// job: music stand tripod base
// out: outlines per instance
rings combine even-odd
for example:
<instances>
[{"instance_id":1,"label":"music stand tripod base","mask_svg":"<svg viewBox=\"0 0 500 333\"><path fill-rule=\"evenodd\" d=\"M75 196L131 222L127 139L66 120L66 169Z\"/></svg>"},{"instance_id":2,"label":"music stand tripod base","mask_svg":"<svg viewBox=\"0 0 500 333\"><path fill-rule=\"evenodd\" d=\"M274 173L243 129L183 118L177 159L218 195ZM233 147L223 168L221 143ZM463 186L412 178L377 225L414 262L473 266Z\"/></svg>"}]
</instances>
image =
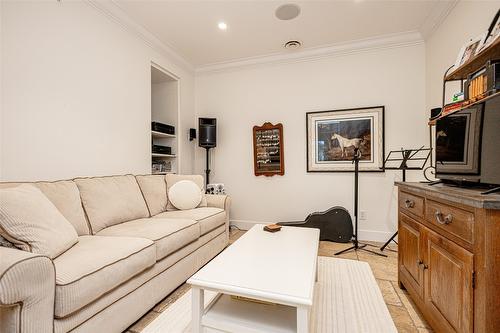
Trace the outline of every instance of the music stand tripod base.
<instances>
[{"instance_id":1,"label":"music stand tripod base","mask_svg":"<svg viewBox=\"0 0 500 333\"><path fill-rule=\"evenodd\" d=\"M347 252L352 250L356 251L361 250L377 255L383 257L388 257L385 254L370 250L371 249L366 249L365 247L369 246L376 247L375 245L363 243L360 243L353 240L354 245L353 246L335 253L333 254L336 255L340 255Z\"/></svg>"},{"instance_id":2,"label":"music stand tripod base","mask_svg":"<svg viewBox=\"0 0 500 333\"><path fill-rule=\"evenodd\" d=\"M398 235L398 231L396 231L393 235L380 249L380 251L384 251L385 249L390 243L392 240L395 244L399 244L393 239ZM388 248L388 250L393 252L397 252L398 251Z\"/></svg>"}]
</instances>

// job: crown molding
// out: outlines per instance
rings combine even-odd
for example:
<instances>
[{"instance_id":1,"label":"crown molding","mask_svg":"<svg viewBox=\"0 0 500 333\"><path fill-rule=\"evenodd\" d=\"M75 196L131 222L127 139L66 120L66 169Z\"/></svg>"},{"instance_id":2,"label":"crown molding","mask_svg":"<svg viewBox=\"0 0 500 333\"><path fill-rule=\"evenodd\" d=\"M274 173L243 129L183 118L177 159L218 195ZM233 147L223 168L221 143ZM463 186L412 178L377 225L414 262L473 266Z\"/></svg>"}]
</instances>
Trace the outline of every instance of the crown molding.
<instances>
[{"instance_id":1,"label":"crown molding","mask_svg":"<svg viewBox=\"0 0 500 333\"><path fill-rule=\"evenodd\" d=\"M437 2L435 6L418 31L411 31L337 43L291 52L282 52L264 55L208 64L195 67L183 57L171 46L162 41L144 27L133 20L122 10L116 0L85 0L88 4L113 21L142 40L150 47L168 58L175 64L191 73L199 75L253 66L268 64L313 61L328 57L342 56L375 50L416 45L421 44L436 30L457 4L458 0L443 1Z\"/></svg>"},{"instance_id":2,"label":"crown molding","mask_svg":"<svg viewBox=\"0 0 500 333\"><path fill-rule=\"evenodd\" d=\"M309 61L313 61L329 57L343 56L353 54L375 50L411 46L425 43L422 36L419 31L411 31L402 33L392 34L346 42L332 44L320 47L310 48L290 53L278 53L262 56L252 57L210 64L197 67L195 71L197 75L200 75L234 69L258 65Z\"/></svg>"},{"instance_id":3,"label":"crown molding","mask_svg":"<svg viewBox=\"0 0 500 333\"><path fill-rule=\"evenodd\" d=\"M194 73L195 67L183 58L179 53L174 50L174 48L168 45L163 42L141 25L133 20L112 0L86 0L87 3L110 19L138 37L146 43L150 47L166 57L177 65L191 73Z\"/></svg>"},{"instance_id":4,"label":"crown molding","mask_svg":"<svg viewBox=\"0 0 500 333\"><path fill-rule=\"evenodd\" d=\"M451 0L447 1L438 1L433 9L427 17L424 22L421 26L419 30L426 41L432 34L433 34L459 2L458 0Z\"/></svg>"}]
</instances>

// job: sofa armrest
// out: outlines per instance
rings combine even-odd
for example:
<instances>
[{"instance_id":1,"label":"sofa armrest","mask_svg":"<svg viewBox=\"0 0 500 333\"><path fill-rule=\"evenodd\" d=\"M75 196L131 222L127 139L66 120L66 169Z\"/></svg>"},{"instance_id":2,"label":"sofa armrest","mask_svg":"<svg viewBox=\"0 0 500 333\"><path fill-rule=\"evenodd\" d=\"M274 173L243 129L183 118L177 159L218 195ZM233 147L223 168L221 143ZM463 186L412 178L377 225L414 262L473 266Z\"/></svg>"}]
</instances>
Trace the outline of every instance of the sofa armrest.
<instances>
[{"instance_id":1,"label":"sofa armrest","mask_svg":"<svg viewBox=\"0 0 500 333\"><path fill-rule=\"evenodd\" d=\"M231 203L231 199L229 196L225 195L220 195L206 194L207 202L207 206L209 207L213 207L217 208L224 209L225 213L226 242L228 243L229 241L229 227L230 223L229 216Z\"/></svg>"},{"instance_id":2,"label":"sofa armrest","mask_svg":"<svg viewBox=\"0 0 500 333\"><path fill-rule=\"evenodd\" d=\"M51 259L47 257L16 249L0 247L0 319L0 332L18 332L22 333L47 332L53 332L55 284L55 269Z\"/></svg>"},{"instance_id":3,"label":"sofa armrest","mask_svg":"<svg viewBox=\"0 0 500 333\"><path fill-rule=\"evenodd\" d=\"M225 195L206 194L207 201L207 205L208 207L212 207L224 209L227 213L229 213L230 205L231 201L229 196Z\"/></svg>"}]
</instances>

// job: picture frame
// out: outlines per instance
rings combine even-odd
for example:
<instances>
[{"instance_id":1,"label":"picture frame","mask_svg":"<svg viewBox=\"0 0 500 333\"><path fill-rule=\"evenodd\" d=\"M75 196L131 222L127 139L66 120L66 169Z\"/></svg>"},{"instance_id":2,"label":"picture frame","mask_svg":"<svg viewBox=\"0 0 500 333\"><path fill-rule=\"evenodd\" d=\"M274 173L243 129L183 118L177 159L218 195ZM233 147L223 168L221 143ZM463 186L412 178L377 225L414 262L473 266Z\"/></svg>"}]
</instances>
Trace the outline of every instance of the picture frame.
<instances>
[{"instance_id":1,"label":"picture frame","mask_svg":"<svg viewBox=\"0 0 500 333\"><path fill-rule=\"evenodd\" d=\"M486 32L472 39L462 46L459 53L455 63L455 67L456 69L464 64L475 55L477 54L482 47L488 35Z\"/></svg>"},{"instance_id":2,"label":"picture frame","mask_svg":"<svg viewBox=\"0 0 500 333\"><path fill-rule=\"evenodd\" d=\"M307 172L354 172L353 160L355 147L361 152L359 167L359 172L384 172L385 139L384 128L384 121L385 107L381 106L367 107L324 111L306 112L307 166Z\"/></svg>"},{"instance_id":3,"label":"picture frame","mask_svg":"<svg viewBox=\"0 0 500 333\"><path fill-rule=\"evenodd\" d=\"M280 123L274 125L268 121L261 126L253 126L254 168L254 172L255 176L265 176L284 175L285 171L283 145L283 125Z\"/></svg>"}]
</instances>

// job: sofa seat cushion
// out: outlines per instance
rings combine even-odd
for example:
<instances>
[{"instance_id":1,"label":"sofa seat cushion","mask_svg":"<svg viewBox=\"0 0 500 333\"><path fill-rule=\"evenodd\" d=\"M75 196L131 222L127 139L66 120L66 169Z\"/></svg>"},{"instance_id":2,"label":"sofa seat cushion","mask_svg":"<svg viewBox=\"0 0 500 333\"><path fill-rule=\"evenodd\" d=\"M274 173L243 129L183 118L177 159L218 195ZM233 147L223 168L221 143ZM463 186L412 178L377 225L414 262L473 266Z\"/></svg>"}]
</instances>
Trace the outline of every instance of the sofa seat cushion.
<instances>
[{"instance_id":1,"label":"sofa seat cushion","mask_svg":"<svg viewBox=\"0 0 500 333\"><path fill-rule=\"evenodd\" d=\"M148 268L154 265L156 261L156 251L153 241L143 238L121 237L80 236L77 244L54 260L56 275L55 318L62 318L71 314Z\"/></svg>"},{"instance_id":2,"label":"sofa seat cushion","mask_svg":"<svg viewBox=\"0 0 500 333\"><path fill-rule=\"evenodd\" d=\"M193 209L189 210L185 210L169 211L159 214L153 217L154 219L159 218L168 218L175 219L179 218L184 219L192 219L197 221L200 225L200 235L203 235L221 225L225 223L226 219L226 213L223 209L212 207L200 207Z\"/></svg>"},{"instance_id":3,"label":"sofa seat cushion","mask_svg":"<svg viewBox=\"0 0 500 333\"><path fill-rule=\"evenodd\" d=\"M155 242L156 246L156 260L158 261L188 244L198 239L200 235L200 227L196 220L192 219L161 219L145 218L127 222L107 228L99 232L98 235L103 236L125 236L145 238Z\"/></svg>"}]
</instances>

